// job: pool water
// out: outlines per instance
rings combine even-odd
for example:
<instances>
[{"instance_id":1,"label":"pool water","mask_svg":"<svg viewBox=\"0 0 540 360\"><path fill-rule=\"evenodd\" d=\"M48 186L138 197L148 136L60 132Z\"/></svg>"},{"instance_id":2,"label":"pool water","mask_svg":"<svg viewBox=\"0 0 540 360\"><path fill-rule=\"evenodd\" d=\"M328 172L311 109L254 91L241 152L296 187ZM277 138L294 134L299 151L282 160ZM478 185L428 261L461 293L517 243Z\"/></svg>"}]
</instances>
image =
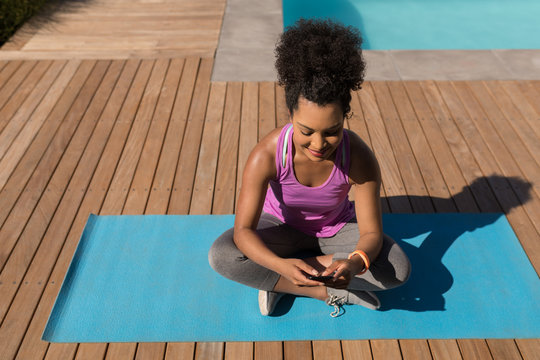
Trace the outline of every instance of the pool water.
<instances>
[{"instance_id":1,"label":"pool water","mask_svg":"<svg viewBox=\"0 0 540 360\"><path fill-rule=\"evenodd\" d=\"M364 38L364 49L378 50L401 49L419 50L460 49L466 50L477 49L540 49L540 0L356 0L283 0L283 15L285 27L292 24L299 18L330 18L359 28Z\"/></svg>"}]
</instances>

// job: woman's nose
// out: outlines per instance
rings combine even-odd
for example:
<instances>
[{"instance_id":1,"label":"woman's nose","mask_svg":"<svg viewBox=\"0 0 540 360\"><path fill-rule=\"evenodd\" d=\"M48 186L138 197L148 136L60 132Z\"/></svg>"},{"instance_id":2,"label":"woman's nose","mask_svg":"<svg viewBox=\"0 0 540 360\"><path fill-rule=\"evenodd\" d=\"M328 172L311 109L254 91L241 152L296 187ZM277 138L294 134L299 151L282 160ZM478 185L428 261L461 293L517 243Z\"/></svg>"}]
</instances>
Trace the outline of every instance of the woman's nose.
<instances>
[{"instance_id":1,"label":"woman's nose","mask_svg":"<svg viewBox=\"0 0 540 360\"><path fill-rule=\"evenodd\" d=\"M314 150L320 150L322 149L325 142L324 138L322 136L318 135L314 135L312 142L312 147L313 145Z\"/></svg>"}]
</instances>

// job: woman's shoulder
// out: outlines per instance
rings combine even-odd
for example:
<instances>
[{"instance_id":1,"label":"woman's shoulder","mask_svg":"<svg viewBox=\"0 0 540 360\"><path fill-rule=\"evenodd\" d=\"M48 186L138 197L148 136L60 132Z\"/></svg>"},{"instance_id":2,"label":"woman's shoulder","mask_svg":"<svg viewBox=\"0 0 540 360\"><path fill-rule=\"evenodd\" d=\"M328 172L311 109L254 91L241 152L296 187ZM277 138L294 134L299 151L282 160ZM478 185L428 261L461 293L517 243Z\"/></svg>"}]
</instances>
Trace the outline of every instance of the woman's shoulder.
<instances>
[{"instance_id":1,"label":"woman's shoulder","mask_svg":"<svg viewBox=\"0 0 540 360\"><path fill-rule=\"evenodd\" d=\"M261 155L272 156L270 157L275 158L276 152L277 147L280 135L284 127L285 126L281 126L271 131L262 138L256 146L253 151L255 152L262 153Z\"/></svg>"},{"instance_id":2,"label":"woman's shoulder","mask_svg":"<svg viewBox=\"0 0 540 360\"><path fill-rule=\"evenodd\" d=\"M357 183L365 181L369 179L379 178L379 165L374 153L367 143L362 138L352 131L348 130L345 130L349 136L350 151L351 157L349 176L353 183Z\"/></svg>"},{"instance_id":3,"label":"woman's shoulder","mask_svg":"<svg viewBox=\"0 0 540 360\"><path fill-rule=\"evenodd\" d=\"M273 179L276 175L276 150L280 134L283 128L283 126L273 130L262 138L253 149L247 162L252 164L257 170L268 174Z\"/></svg>"}]
</instances>

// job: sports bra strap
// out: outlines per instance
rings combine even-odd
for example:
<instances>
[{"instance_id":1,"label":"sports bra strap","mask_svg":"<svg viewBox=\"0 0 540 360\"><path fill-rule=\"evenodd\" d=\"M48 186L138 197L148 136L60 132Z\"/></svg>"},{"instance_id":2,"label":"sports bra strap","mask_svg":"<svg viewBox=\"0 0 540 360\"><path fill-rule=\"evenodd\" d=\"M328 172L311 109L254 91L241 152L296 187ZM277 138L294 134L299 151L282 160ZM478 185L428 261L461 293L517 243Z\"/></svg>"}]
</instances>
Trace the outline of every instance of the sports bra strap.
<instances>
[{"instance_id":1,"label":"sports bra strap","mask_svg":"<svg viewBox=\"0 0 540 360\"><path fill-rule=\"evenodd\" d=\"M291 124L287 130L285 135L283 143L282 160L282 167L285 168L286 164L286 160L287 150L289 135L292 130L293 126Z\"/></svg>"}]
</instances>

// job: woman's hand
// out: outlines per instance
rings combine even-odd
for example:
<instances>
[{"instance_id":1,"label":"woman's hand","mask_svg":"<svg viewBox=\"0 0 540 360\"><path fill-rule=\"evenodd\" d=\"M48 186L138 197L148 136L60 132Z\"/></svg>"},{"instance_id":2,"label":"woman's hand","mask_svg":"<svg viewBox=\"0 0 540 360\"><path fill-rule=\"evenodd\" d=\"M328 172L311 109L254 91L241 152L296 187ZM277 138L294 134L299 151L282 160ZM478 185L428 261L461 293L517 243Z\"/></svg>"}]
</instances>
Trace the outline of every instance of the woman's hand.
<instances>
[{"instance_id":1,"label":"woman's hand","mask_svg":"<svg viewBox=\"0 0 540 360\"><path fill-rule=\"evenodd\" d=\"M333 288L342 289L346 289L353 277L357 274L363 269L365 265L362 259L358 256L355 256L350 259L338 260L335 261L321 273L322 276L333 275L333 280L325 282L326 285Z\"/></svg>"},{"instance_id":2,"label":"woman's hand","mask_svg":"<svg viewBox=\"0 0 540 360\"><path fill-rule=\"evenodd\" d=\"M312 280L307 277L311 275L316 276L320 273L304 261L300 259L292 258L288 258L283 260L282 267L279 273L286 278L295 285L300 286L318 286L325 285L324 283Z\"/></svg>"}]
</instances>

